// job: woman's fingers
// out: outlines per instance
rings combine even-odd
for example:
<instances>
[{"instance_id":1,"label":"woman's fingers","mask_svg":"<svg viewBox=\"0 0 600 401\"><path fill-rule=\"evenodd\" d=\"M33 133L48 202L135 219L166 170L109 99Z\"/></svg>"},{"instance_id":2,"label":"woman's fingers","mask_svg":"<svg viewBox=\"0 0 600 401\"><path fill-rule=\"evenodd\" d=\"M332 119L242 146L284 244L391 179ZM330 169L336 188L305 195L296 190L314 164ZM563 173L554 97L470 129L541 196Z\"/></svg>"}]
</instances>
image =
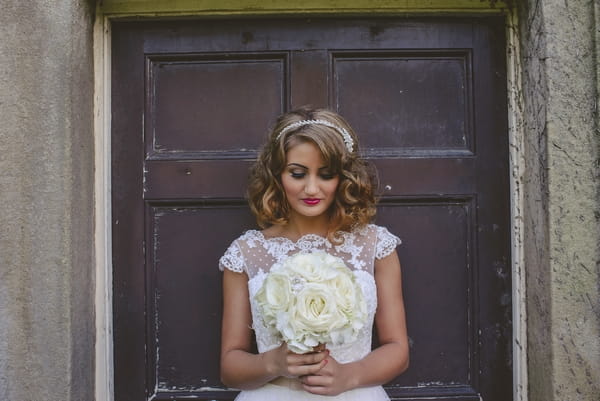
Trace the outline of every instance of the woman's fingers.
<instances>
[{"instance_id":1,"label":"woman's fingers","mask_svg":"<svg viewBox=\"0 0 600 401\"><path fill-rule=\"evenodd\" d=\"M327 363L327 357L329 356L329 352L326 348L318 352L313 352L305 354L298 354L291 351L287 348L287 344L283 343L280 347L271 351L274 353L273 357L275 361L274 364L278 367L274 368L274 372L279 372L278 375L288 377L297 377L317 374Z\"/></svg>"},{"instance_id":2,"label":"woman's fingers","mask_svg":"<svg viewBox=\"0 0 600 401\"><path fill-rule=\"evenodd\" d=\"M304 376L301 380L303 387L306 391L314 394L323 395L333 395L332 392L333 379L331 376L315 375L310 375Z\"/></svg>"},{"instance_id":3,"label":"woman's fingers","mask_svg":"<svg viewBox=\"0 0 600 401\"><path fill-rule=\"evenodd\" d=\"M330 386L333 382L333 377L326 375L308 375L301 377L301 381L305 386L312 387L325 387Z\"/></svg>"},{"instance_id":4,"label":"woman's fingers","mask_svg":"<svg viewBox=\"0 0 600 401\"><path fill-rule=\"evenodd\" d=\"M304 390L310 393L317 395L332 396L338 394L333 394L329 387L325 386L312 386L304 385L303 383L303 386Z\"/></svg>"},{"instance_id":5,"label":"woman's fingers","mask_svg":"<svg viewBox=\"0 0 600 401\"><path fill-rule=\"evenodd\" d=\"M287 357L288 365L312 365L320 363L322 360L326 359L329 354L328 351L322 351L322 352L302 354L289 353Z\"/></svg>"},{"instance_id":6,"label":"woman's fingers","mask_svg":"<svg viewBox=\"0 0 600 401\"><path fill-rule=\"evenodd\" d=\"M333 358L329 358L325 360L328 363L317 373L301 377L301 379L304 389L310 393L324 395L337 395L351 388L348 381L349 377L345 369L346 365L340 364Z\"/></svg>"},{"instance_id":7,"label":"woman's fingers","mask_svg":"<svg viewBox=\"0 0 600 401\"><path fill-rule=\"evenodd\" d=\"M291 376L297 377L317 374L327 363L327 353L323 352L317 354L313 354L297 355L299 354L288 355L288 371Z\"/></svg>"}]
</instances>

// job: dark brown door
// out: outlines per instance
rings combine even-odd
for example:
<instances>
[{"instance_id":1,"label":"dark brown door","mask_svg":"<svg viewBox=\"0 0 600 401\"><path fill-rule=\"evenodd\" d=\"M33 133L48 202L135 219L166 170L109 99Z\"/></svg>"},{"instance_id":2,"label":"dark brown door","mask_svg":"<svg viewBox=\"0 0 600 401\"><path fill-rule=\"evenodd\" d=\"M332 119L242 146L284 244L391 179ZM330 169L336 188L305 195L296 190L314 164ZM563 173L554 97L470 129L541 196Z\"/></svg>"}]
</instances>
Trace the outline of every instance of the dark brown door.
<instances>
[{"instance_id":1,"label":"dark brown door","mask_svg":"<svg viewBox=\"0 0 600 401\"><path fill-rule=\"evenodd\" d=\"M443 19L311 19L133 21L113 23L112 152L115 400L232 399L236 392L223 389L218 372L221 304L221 276L216 263L232 239L255 224L243 199L249 166L276 115L302 104L330 107L345 116L359 133L364 153L379 167L382 197L377 221L404 239L399 251L404 270L404 287L411 344L411 365L407 372L385 386L393 399L415 399L504 401L512 399L511 368L511 316L510 239L504 22L501 18Z\"/></svg>"}]
</instances>

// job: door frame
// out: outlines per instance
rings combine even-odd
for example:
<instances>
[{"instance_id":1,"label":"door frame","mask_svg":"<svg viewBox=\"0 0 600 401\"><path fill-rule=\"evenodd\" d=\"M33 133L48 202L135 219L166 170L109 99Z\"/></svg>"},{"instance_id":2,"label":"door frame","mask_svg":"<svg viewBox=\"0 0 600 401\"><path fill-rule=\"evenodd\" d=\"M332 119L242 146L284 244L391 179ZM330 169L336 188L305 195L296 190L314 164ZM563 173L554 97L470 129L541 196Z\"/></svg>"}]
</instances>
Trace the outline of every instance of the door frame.
<instances>
[{"instance_id":1,"label":"door frame","mask_svg":"<svg viewBox=\"0 0 600 401\"><path fill-rule=\"evenodd\" d=\"M96 334L95 357L95 400L114 401L113 372L112 308L111 157L111 90L111 21L118 19L137 17L158 18L191 16L208 17L319 15L379 15L392 16L423 15L427 16L504 15L506 19L506 51L507 89L511 215L511 243L513 351L513 401L528 401L526 317L523 224L522 214L524 205L522 176L525 169L524 146L524 123L518 21L516 10L508 7L507 2L492 0L431 0L424 5L418 0L395 2L383 0L351 0L341 7L333 0L311 0L304 2L302 7L290 4L285 0L270 0L266 6L259 0L253 1L250 7L248 1L238 0L178 1L174 7L169 0L104 0L97 5L94 27L94 115L95 167L94 187L95 195L95 320Z\"/></svg>"}]
</instances>

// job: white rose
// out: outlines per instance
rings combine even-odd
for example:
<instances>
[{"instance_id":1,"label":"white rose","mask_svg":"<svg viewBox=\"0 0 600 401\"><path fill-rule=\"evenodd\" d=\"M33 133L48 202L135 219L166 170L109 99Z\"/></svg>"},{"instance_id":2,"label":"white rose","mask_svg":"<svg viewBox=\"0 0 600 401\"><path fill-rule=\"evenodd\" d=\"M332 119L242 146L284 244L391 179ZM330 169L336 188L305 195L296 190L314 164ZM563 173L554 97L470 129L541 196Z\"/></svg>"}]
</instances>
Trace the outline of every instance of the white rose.
<instances>
[{"instance_id":1,"label":"white rose","mask_svg":"<svg viewBox=\"0 0 600 401\"><path fill-rule=\"evenodd\" d=\"M362 321L366 318L367 310L362 291L357 281L355 276L347 270L340 270L340 273L333 279L328 284L337 295L338 304L340 309L351 319L357 319Z\"/></svg>"},{"instance_id":2,"label":"white rose","mask_svg":"<svg viewBox=\"0 0 600 401\"><path fill-rule=\"evenodd\" d=\"M326 285L322 283L307 283L302 291L297 294L295 307L292 313L291 319L295 321L296 326L299 330L303 330L321 333L326 333L333 328L344 324L343 317L338 310L337 295Z\"/></svg>"},{"instance_id":3,"label":"white rose","mask_svg":"<svg viewBox=\"0 0 600 401\"><path fill-rule=\"evenodd\" d=\"M289 309L290 305L293 301L292 296L290 278L282 271L272 271L265 279L262 286L256 294L255 299L263 312L263 318L268 326L274 323L272 321L277 319L278 314Z\"/></svg>"},{"instance_id":4,"label":"white rose","mask_svg":"<svg viewBox=\"0 0 600 401\"><path fill-rule=\"evenodd\" d=\"M340 309L344 314L352 315L352 313L357 303L357 294L355 282L353 281L351 276L343 274L339 274L330 280L329 280L327 284L336 295L337 302Z\"/></svg>"},{"instance_id":5,"label":"white rose","mask_svg":"<svg viewBox=\"0 0 600 401\"><path fill-rule=\"evenodd\" d=\"M292 274L301 278L306 281L313 282L321 282L333 278L336 274L327 263L327 258L328 254L319 250L318 252L303 254L298 254L284 261L284 268L286 269Z\"/></svg>"},{"instance_id":6,"label":"white rose","mask_svg":"<svg viewBox=\"0 0 600 401\"><path fill-rule=\"evenodd\" d=\"M335 345L352 342L356 339L359 331L363 328L367 318L367 312L366 303L363 296L362 291L354 275L344 266L337 266L333 267L338 271L338 275L327 283L328 287L335 293L338 306L338 310L345 320L345 324L334 327L330 332L331 342Z\"/></svg>"}]
</instances>

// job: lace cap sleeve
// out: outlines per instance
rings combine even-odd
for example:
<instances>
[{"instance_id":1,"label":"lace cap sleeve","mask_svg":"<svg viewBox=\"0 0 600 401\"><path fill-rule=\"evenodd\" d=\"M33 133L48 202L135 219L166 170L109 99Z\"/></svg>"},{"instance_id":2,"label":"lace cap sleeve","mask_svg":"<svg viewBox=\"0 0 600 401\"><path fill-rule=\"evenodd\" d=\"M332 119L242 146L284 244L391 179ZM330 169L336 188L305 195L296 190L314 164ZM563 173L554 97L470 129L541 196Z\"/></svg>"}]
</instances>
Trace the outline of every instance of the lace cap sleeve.
<instances>
[{"instance_id":1,"label":"lace cap sleeve","mask_svg":"<svg viewBox=\"0 0 600 401\"><path fill-rule=\"evenodd\" d=\"M396 236L392 234L384 227L377 226L377 235L376 250L375 255L376 259L381 259L391 254L400 243L401 245L401 240Z\"/></svg>"},{"instance_id":2,"label":"lace cap sleeve","mask_svg":"<svg viewBox=\"0 0 600 401\"><path fill-rule=\"evenodd\" d=\"M244 259L237 240L230 245L224 254L219 261L219 268L222 272L225 269L235 272L240 273L244 272L244 268L245 264Z\"/></svg>"}]
</instances>

